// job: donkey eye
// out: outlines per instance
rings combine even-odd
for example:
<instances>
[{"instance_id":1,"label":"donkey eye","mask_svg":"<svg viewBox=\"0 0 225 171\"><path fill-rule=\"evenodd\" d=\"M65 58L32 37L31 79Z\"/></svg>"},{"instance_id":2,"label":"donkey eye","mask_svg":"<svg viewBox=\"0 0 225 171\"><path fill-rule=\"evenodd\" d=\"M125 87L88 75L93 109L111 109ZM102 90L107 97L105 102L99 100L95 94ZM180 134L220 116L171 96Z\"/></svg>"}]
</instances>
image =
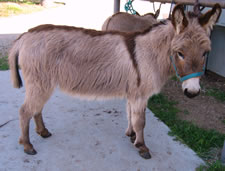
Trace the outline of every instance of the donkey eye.
<instances>
[{"instance_id":1,"label":"donkey eye","mask_svg":"<svg viewBox=\"0 0 225 171\"><path fill-rule=\"evenodd\" d=\"M177 52L178 56L182 58L183 59L184 59L184 55L180 52Z\"/></svg>"}]
</instances>

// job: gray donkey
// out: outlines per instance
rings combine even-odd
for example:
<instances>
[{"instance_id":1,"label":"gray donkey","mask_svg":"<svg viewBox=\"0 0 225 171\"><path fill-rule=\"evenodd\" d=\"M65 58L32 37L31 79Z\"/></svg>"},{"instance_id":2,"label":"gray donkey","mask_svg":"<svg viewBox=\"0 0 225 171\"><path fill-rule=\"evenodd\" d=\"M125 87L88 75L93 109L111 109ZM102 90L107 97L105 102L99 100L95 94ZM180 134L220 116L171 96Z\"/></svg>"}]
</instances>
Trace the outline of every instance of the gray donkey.
<instances>
[{"instance_id":1,"label":"gray donkey","mask_svg":"<svg viewBox=\"0 0 225 171\"><path fill-rule=\"evenodd\" d=\"M138 15L134 15L122 12L119 12L107 18L102 27L103 32L104 31L109 30L115 30L119 31L128 32L141 31L148 28L154 24L158 23L157 22L157 18L159 14L159 10L158 10L155 15L151 13L148 13L142 16Z\"/></svg>"},{"instance_id":2,"label":"gray donkey","mask_svg":"<svg viewBox=\"0 0 225 171\"><path fill-rule=\"evenodd\" d=\"M179 4L174 8L171 19L157 24L141 32L129 33L115 32L105 32L73 27L66 26L44 25L38 26L21 35L15 42L9 54L9 61L12 81L15 88L19 88L23 85L18 71L20 66L25 81L26 91L24 104L20 107L20 125L22 134L18 143L23 144L25 153L30 154L37 154L29 138L29 122L33 116L36 124L36 132L45 138L52 135L45 127L42 116L42 109L56 87L58 87L65 92L75 96L84 96L88 98L114 98L118 97L127 99L127 107L128 127L126 131L126 135L131 137L135 147L139 148L139 153L142 157L147 159L151 157L149 150L144 141L145 111L148 99L154 94L159 93L161 88L171 76L177 72L181 78L191 74L192 78L187 78L183 80L182 87L184 94L189 97L193 97L199 94L200 90L199 80L201 75L192 75L201 72L204 65L206 52L210 51L211 47L209 37L211 29L219 17L221 12L221 7L217 3L211 10L200 16L190 12L185 14L183 5ZM176 69L172 68L174 63Z\"/></svg>"}]
</instances>

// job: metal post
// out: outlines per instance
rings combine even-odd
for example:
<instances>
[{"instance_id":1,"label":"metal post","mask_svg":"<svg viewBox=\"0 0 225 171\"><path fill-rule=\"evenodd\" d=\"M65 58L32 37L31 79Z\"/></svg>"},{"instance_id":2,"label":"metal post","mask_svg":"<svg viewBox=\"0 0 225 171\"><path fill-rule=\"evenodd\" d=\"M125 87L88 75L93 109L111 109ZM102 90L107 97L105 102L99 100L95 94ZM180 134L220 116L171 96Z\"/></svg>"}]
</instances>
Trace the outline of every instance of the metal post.
<instances>
[{"instance_id":1,"label":"metal post","mask_svg":"<svg viewBox=\"0 0 225 171\"><path fill-rule=\"evenodd\" d=\"M116 13L120 11L120 0L114 0L114 13Z\"/></svg>"},{"instance_id":2,"label":"metal post","mask_svg":"<svg viewBox=\"0 0 225 171\"><path fill-rule=\"evenodd\" d=\"M225 142L224 140L224 145L222 150L221 159L222 163L225 164Z\"/></svg>"}]
</instances>

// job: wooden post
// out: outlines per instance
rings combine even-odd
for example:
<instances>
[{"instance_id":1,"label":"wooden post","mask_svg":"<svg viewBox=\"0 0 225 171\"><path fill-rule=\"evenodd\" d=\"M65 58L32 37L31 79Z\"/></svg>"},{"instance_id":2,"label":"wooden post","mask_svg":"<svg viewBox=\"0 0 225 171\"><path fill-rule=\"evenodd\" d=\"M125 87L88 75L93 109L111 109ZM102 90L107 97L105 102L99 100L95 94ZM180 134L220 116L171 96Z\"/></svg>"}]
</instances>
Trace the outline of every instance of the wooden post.
<instances>
[{"instance_id":1,"label":"wooden post","mask_svg":"<svg viewBox=\"0 0 225 171\"><path fill-rule=\"evenodd\" d=\"M199 4L207 7L212 7L217 3L219 3L223 9L224 7L225 9L225 0L199 0ZM197 0L143 0L145 1L156 2L167 3L171 3L173 1L175 3L182 3L188 5L194 5L196 1Z\"/></svg>"},{"instance_id":2,"label":"wooden post","mask_svg":"<svg viewBox=\"0 0 225 171\"><path fill-rule=\"evenodd\" d=\"M116 13L120 11L120 0L114 0L114 13Z\"/></svg>"}]
</instances>

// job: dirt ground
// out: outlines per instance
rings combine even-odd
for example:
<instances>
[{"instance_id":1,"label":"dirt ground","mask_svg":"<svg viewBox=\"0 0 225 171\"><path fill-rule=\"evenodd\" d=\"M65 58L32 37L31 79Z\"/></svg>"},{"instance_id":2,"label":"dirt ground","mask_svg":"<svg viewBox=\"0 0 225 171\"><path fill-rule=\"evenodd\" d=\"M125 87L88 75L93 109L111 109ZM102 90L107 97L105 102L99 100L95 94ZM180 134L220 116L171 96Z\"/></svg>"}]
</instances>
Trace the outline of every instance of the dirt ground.
<instances>
[{"instance_id":1,"label":"dirt ground","mask_svg":"<svg viewBox=\"0 0 225 171\"><path fill-rule=\"evenodd\" d=\"M181 87L181 83L178 81L170 80L165 86L162 91L163 94L168 96L169 99L178 102L177 107L181 110L178 114L178 118L185 120L190 121L202 128L209 129L214 129L220 132L225 134L225 103L218 100L211 96L207 96L206 94L206 90L210 88L216 88L220 90L225 91L225 78L208 71L201 79L201 84L202 90L199 96L196 97L192 99L190 99L183 95L183 93Z\"/></svg>"}]
</instances>

